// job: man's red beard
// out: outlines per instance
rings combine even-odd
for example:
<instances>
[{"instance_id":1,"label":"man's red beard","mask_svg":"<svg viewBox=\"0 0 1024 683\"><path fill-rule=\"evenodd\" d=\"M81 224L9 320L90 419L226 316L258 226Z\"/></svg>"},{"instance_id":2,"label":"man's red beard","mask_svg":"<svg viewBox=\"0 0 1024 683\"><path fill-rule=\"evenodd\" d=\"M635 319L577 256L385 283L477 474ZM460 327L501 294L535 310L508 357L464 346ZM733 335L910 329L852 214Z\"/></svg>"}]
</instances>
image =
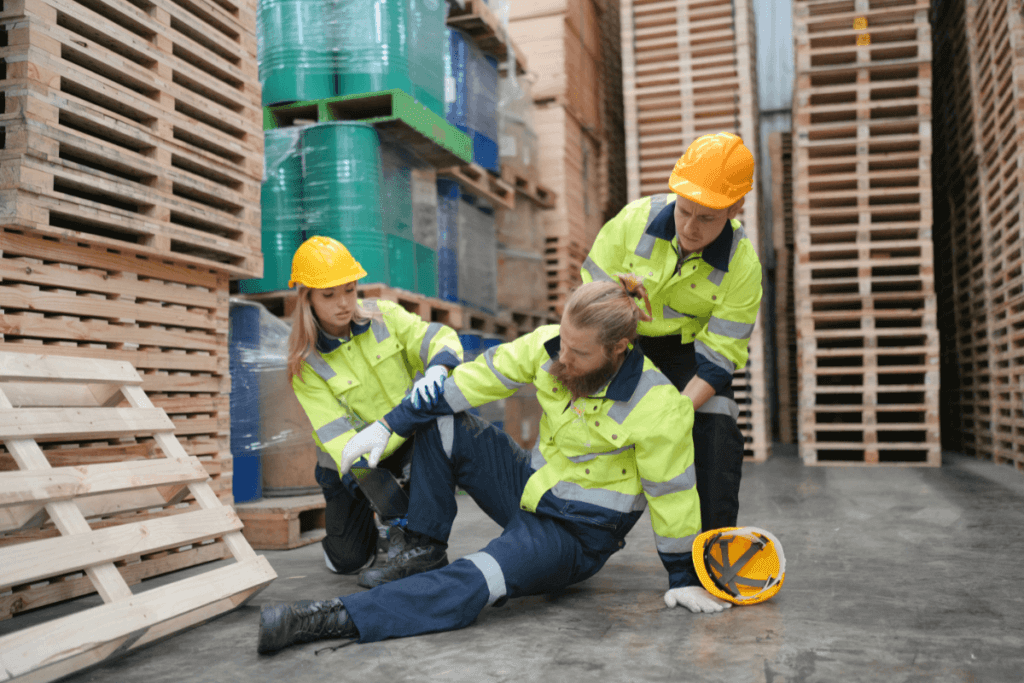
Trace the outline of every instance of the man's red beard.
<instances>
[{"instance_id":1,"label":"man's red beard","mask_svg":"<svg viewBox=\"0 0 1024 683\"><path fill-rule=\"evenodd\" d=\"M605 364L590 372L580 375L574 375L570 373L564 363L559 360L553 361L549 371L570 393L573 401L583 396L589 396L595 393L607 383L617 368L617 361L613 358L608 358Z\"/></svg>"}]
</instances>

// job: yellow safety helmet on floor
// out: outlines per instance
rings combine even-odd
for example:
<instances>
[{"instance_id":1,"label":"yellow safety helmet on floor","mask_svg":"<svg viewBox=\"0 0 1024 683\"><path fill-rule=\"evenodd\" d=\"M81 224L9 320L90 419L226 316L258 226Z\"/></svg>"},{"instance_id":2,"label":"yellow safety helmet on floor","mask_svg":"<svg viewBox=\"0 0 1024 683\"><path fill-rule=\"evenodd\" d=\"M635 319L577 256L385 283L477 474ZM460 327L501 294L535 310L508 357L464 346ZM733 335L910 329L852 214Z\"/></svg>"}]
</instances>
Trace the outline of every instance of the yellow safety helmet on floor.
<instances>
[{"instance_id":1,"label":"yellow safety helmet on floor","mask_svg":"<svg viewBox=\"0 0 1024 683\"><path fill-rule=\"evenodd\" d=\"M326 289L352 282L366 276L366 272L342 243L332 238L324 236L312 236L301 244L293 257L291 278L288 284L289 288L298 283L314 289Z\"/></svg>"},{"instance_id":2,"label":"yellow safety helmet on floor","mask_svg":"<svg viewBox=\"0 0 1024 683\"><path fill-rule=\"evenodd\" d=\"M731 206L753 189L754 157L738 135L725 132L698 137L676 163L669 180L669 187L673 192L698 204L713 209L723 209Z\"/></svg>"},{"instance_id":3,"label":"yellow safety helmet on floor","mask_svg":"<svg viewBox=\"0 0 1024 683\"><path fill-rule=\"evenodd\" d=\"M762 529L748 526L716 529L702 533L695 538L692 547L693 562L702 585L712 595L737 605L754 604L767 600L778 592L784 580L785 570L785 559L781 544L775 536Z\"/></svg>"}]
</instances>

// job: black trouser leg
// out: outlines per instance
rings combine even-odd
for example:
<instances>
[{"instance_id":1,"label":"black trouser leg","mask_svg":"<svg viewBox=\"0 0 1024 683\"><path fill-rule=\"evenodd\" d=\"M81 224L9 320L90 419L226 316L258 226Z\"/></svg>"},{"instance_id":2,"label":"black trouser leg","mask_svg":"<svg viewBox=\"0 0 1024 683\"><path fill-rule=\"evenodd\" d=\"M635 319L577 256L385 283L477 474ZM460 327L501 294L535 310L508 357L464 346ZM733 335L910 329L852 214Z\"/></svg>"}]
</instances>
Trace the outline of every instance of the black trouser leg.
<instances>
[{"instance_id":1,"label":"black trouser leg","mask_svg":"<svg viewBox=\"0 0 1024 683\"><path fill-rule=\"evenodd\" d=\"M736 422L730 415L698 413L695 413L693 433L696 482L701 508L702 530L736 526L739 502L738 497L742 472L743 452L743 439Z\"/></svg>"}]
</instances>

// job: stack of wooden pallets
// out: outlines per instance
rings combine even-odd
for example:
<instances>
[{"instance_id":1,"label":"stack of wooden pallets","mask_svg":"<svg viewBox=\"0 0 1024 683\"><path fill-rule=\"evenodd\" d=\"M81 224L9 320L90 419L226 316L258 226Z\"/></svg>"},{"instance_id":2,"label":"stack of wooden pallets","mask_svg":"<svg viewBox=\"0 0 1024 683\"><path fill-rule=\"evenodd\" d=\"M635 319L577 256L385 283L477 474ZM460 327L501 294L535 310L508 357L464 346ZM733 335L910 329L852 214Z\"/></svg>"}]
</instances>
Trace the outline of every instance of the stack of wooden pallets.
<instances>
[{"instance_id":1,"label":"stack of wooden pallets","mask_svg":"<svg viewBox=\"0 0 1024 683\"><path fill-rule=\"evenodd\" d=\"M624 114L628 200L669 191L668 180L675 162L698 136L725 131L740 135L759 163L767 163L758 150L758 110L754 46L755 29L752 0L713 2L705 0L679 0L675 1L621 0L621 25ZM740 426L746 442L746 458L760 461L767 457L770 446L768 435L762 312L750 341L750 365L736 374L734 384L741 411ZM756 249L761 253L758 192L756 182L739 217Z\"/></svg>"},{"instance_id":2,"label":"stack of wooden pallets","mask_svg":"<svg viewBox=\"0 0 1024 683\"><path fill-rule=\"evenodd\" d=\"M623 191L616 185L621 179L621 157L608 141L614 144L621 105L614 86L607 79L615 78L619 46L610 33L614 26L604 15L618 10L615 0L562 0L558 2L523 1L510 3L509 33L527 56L532 71L538 76L531 89L535 105L533 116L537 141L541 182L559 196L556 206L539 215L546 240L544 248L548 309L560 313L568 293L581 282L580 269L587 252L606 218L616 213L624 203Z\"/></svg>"},{"instance_id":3,"label":"stack of wooden pallets","mask_svg":"<svg viewBox=\"0 0 1024 683\"><path fill-rule=\"evenodd\" d=\"M796 443L798 382L797 377L794 284L793 276L794 270L792 136L790 132L773 132L769 137L769 156L772 165L773 191L773 240L775 252L775 353L776 362L779 442L789 444Z\"/></svg>"},{"instance_id":4,"label":"stack of wooden pallets","mask_svg":"<svg viewBox=\"0 0 1024 683\"><path fill-rule=\"evenodd\" d=\"M211 490L225 503L232 504L232 461L229 444L228 280L260 275L260 190L263 142L255 52L255 2L76 0L6 0L0 7L0 351L56 352L71 357L131 362L141 373L143 390L172 418L180 445L212 475ZM44 446L51 464L71 467L154 457L152 441L66 434ZM139 493L131 504L89 508L89 524L104 526L136 519L175 515L198 504L188 491L153 490ZM145 556L133 571L136 580L225 556L223 543L187 552ZM79 593L78 588L50 583L8 600L1 617ZM58 527L45 516L0 528L0 546L57 535ZM0 450L0 479L15 466L10 453Z\"/></svg>"},{"instance_id":5,"label":"stack of wooden pallets","mask_svg":"<svg viewBox=\"0 0 1024 683\"><path fill-rule=\"evenodd\" d=\"M936 164L936 186L942 189L944 203L937 219L936 249L950 260L942 274L945 287L941 290L953 309L945 312L943 327L948 344L944 352L944 381L958 388L954 396L959 397L953 418L959 416L961 449L1024 469L1024 432L1020 427L1024 412L1024 350L1019 338L1024 321L1024 262L1020 245L1024 211L1024 57L1019 49L1024 42L1024 7L1019 0L981 0L977 2L942 2L935 6L936 44L946 48L935 57L944 60L944 68L936 70L936 97L947 94L940 122L943 142L941 163Z\"/></svg>"},{"instance_id":6,"label":"stack of wooden pallets","mask_svg":"<svg viewBox=\"0 0 1024 683\"><path fill-rule=\"evenodd\" d=\"M931 33L926 0L849 1L845 0L799 0L794 7L797 66L794 118L796 317L800 371L799 447L805 464L859 464L940 465L938 408L938 336L932 262L931 144Z\"/></svg>"}]
</instances>

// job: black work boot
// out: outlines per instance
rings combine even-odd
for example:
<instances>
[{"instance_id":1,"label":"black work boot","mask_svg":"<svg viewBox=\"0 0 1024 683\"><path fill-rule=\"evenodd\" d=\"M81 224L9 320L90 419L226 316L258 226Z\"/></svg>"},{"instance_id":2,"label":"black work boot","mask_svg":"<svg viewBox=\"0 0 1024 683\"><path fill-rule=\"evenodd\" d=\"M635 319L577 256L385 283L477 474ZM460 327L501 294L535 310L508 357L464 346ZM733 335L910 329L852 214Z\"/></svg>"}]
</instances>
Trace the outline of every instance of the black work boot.
<instances>
[{"instance_id":1,"label":"black work boot","mask_svg":"<svg viewBox=\"0 0 1024 683\"><path fill-rule=\"evenodd\" d=\"M302 643L331 638L358 638L358 632L341 600L337 599L322 601L301 601L290 604L265 607L261 610L257 650L259 654L268 654L294 644Z\"/></svg>"},{"instance_id":2,"label":"black work boot","mask_svg":"<svg viewBox=\"0 0 1024 683\"><path fill-rule=\"evenodd\" d=\"M389 531L390 544L387 563L382 567L375 567L365 570L359 575L358 584L363 587L370 588L412 575L446 566L448 562L446 550L447 546L427 537L396 526Z\"/></svg>"}]
</instances>

